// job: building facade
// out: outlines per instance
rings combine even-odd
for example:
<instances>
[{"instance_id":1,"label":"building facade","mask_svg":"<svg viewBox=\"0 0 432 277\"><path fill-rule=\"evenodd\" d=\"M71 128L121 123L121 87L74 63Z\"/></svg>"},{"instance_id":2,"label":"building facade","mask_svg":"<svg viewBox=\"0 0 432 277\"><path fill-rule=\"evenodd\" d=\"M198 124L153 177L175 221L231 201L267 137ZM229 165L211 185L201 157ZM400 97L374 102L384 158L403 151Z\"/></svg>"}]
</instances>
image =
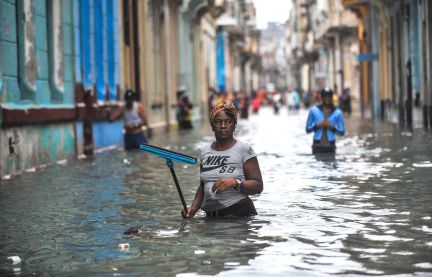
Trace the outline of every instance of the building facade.
<instances>
[{"instance_id":1,"label":"building facade","mask_svg":"<svg viewBox=\"0 0 432 277\"><path fill-rule=\"evenodd\" d=\"M91 155L96 150L115 145L121 144L123 140L121 120L110 124L106 118L104 110L111 102L118 102L120 95L120 72L118 4L117 0L72 0L73 7L74 69L74 92L77 115L75 124L76 134L76 147L78 155Z\"/></svg>"},{"instance_id":2,"label":"building facade","mask_svg":"<svg viewBox=\"0 0 432 277\"><path fill-rule=\"evenodd\" d=\"M119 119L112 122L107 121L106 109L115 110L124 105L123 98L124 92L129 89L134 90L145 108L150 125L153 129L168 130L177 124L176 119L177 89L181 86L186 86L194 106L193 120L207 118L209 89L217 87L217 37L218 19L228 7L240 26L245 27L247 11L254 10L249 1L201 0L172 1L168 0L66 0L62 1L46 0L0 0L0 179L75 157L90 155L108 148L117 147L123 143L123 120ZM251 24L247 35L230 35L224 46L227 65L224 75L231 90L253 89L257 82L257 58L256 46L259 35Z\"/></svg>"},{"instance_id":3,"label":"building facade","mask_svg":"<svg viewBox=\"0 0 432 277\"><path fill-rule=\"evenodd\" d=\"M415 0L411 1L403 0L391 1L387 0L367 0L363 1L345 0L342 2L346 8L355 12L359 20L359 40L361 67L360 75L362 91L369 91L361 101L365 102L370 96L373 113L371 116L412 128L417 127L431 128L431 106L431 60L432 44L431 40L432 10L432 3L428 1Z\"/></svg>"},{"instance_id":4,"label":"building facade","mask_svg":"<svg viewBox=\"0 0 432 277\"><path fill-rule=\"evenodd\" d=\"M359 65L356 60L358 52L357 33L357 16L352 12L344 9L341 1L332 1L298 0L293 2L293 7L290 19L286 22L287 58L287 62L290 66L287 79L290 86L298 88L302 91L318 91L325 87L330 87L339 95L348 88L353 99L360 99L360 90L357 71Z\"/></svg>"},{"instance_id":5,"label":"building facade","mask_svg":"<svg viewBox=\"0 0 432 277\"><path fill-rule=\"evenodd\" d=\"M9 176L27 170L31 170L72 157L76 154L76 131L75 126L76 112L74 100L73 22L72 1L61 1L1 0L0 5L0 112L0 176Z\"/></svg>"}]
</instances>

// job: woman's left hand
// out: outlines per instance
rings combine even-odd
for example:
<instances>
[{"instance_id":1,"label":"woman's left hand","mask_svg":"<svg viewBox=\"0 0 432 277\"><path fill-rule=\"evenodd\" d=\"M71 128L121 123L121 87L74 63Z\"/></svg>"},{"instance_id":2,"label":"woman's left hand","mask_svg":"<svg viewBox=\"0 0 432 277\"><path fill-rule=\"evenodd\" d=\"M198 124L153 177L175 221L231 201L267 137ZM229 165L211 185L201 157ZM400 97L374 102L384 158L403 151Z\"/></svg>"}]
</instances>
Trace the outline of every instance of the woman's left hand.
<instances>
[{"instance_id":1,"label":"woman's left hand","mask_svg":"<svg viewBox=\"0 0 432 277\"><path fill-rule=\"evenodd\" d=\"M212 188L212 192L217 194L221 194L225 191L234 187L235 187L236 183L235 179L231 178L222 178L215 182L215 183Z\"/></svg>"}]
</instances>

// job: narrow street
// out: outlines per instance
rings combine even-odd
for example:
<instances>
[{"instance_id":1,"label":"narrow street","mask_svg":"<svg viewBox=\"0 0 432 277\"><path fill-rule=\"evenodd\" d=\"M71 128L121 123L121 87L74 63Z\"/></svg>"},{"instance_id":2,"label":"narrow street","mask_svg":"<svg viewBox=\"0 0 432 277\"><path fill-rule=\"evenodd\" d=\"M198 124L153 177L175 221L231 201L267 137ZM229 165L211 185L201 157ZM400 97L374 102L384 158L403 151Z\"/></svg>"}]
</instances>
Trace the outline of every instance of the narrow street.
<instances>
[{"instance_id":1,"label":"narrow street","mask_svg":"<svg viewBox=\"0 0 432 277\"><path fill-rule=\"evenodd\" d=\"M193 219L184 221L180 215L181 204L173 181L164 160L141 152L125 152L122 147L97 154L92 158L81 160L69 160L66 164L51 166L35 172L28 172L0 183L0 238L0 275L99 276L187 276L207 275L230 276L320 276L334 274L390 275L395 274L414 274L422 276L432 275L432 208L430 204L432 197L432 133L421 130L403 132L394 125L363 120L356 116L345 119L346 135L337 139L337 157L316 157L311 154L312 136L305 133L306 109L289 116L285 105L277 116L270 107L263 107L259 113L239 122L235 136L251 145L257 154L264 180L263 194L253 197L259 216L245 219L207 219L202 211ZM198 146L214 139L208 122L196 124L194 130L156 134L149 143L194 156L199 156ZM199 179L199 167L175 163L175 167L187 204L192 201ZM133 236L122 235L126 228L143 224L143 232ZM7 263L7 256L19 256L22 262L16 265ZM131 248L123 250L117 246L122 243L129 243Z\"/></svg>"}]
</instances>

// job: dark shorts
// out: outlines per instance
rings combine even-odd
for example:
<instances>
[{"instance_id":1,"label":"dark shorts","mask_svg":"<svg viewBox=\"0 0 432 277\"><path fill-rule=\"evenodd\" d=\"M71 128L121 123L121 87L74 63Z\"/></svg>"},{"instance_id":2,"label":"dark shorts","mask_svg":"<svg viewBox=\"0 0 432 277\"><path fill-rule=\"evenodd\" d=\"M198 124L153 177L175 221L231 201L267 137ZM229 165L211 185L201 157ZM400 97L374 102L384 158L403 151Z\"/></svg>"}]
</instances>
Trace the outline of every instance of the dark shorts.
<instances>
[{"instance_id":1,"label":"dark shorts","mask_svg":"<svg viewBox=\"0 0 432 277\"><path fill-rule=\"evenodd\" d=\"M139 148L142 143L147 143L147 140L144 134L145 133L139 132L141 133L133 134L125 134L124 137L124 145L126 150L139 149Z\"/></svg>"},{"instance_id":2,"label":"dark shorts","mask_svg":"<svg viewBox=\"0 0 432 277\"><path fill-rule=\"evenodd\" d=\"M250 216L257 215L257 213L254 205L252 200L248 197L246 197L246 198L226 208L216 211L210 212L206 212L207 217L229 216L246 217Z\"/></svg>"},{"instance_id":3,"label":"dark shorts","mask_svg":"<svg viewBox=\"0 0 432 277\"><path fill-rule=\"evenodd\" d=\"M312 153L314 154L318 154L335 153L336 151L336 147L334 142L331 142L329 146L326 146L316 145L320 142L315 142L315 140L312 146Z\"/></svg>"}]
</instances>

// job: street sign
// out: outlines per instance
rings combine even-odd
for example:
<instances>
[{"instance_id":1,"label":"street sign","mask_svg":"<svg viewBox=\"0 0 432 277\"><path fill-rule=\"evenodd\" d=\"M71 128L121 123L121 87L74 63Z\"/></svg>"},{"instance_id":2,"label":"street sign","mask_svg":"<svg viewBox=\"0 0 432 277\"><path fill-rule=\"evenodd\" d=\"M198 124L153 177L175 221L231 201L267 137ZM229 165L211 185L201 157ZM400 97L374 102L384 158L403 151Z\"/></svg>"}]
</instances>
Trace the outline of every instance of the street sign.
<instances>
[{"instance_id":1,"label":"street sign","mask_svg":"<svg viewBox=\"0 0 432 277\"><path fill-rule=\"evenodd\" d=\"M360 62L365 62L378 60L378 55L374 53L361 53L363 54L358 54L357 56L357 60Z\"/></svg>"}]
</instances>

